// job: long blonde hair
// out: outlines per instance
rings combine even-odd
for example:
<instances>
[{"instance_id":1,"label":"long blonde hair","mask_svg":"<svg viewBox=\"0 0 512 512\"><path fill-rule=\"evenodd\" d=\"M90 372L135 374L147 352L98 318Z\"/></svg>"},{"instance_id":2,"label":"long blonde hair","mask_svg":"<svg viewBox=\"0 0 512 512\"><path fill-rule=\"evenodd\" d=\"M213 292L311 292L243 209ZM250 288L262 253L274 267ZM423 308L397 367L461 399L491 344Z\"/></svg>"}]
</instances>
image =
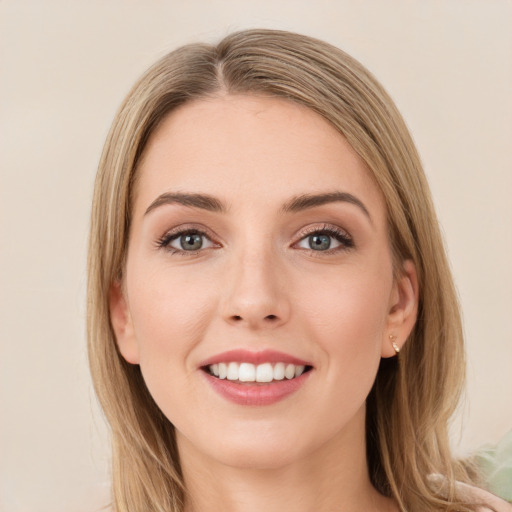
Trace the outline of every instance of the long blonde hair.
<instances>
[{"instance_id":1,"label":"long blonde hair","mask_svg":"<svg viewBox=\"0 0 512 512\"><path fill-rule=\"evenodd\" d=\"M343 135L367 165L387 202L389 232L397 274L404 259L412 259L417 269L420 294L418 321L398 360L383 360L367 402L367 458L372 483L382 494L393 497L403 511L474 510L454 499L454 480L468 478L465 469L451 458L446 426L458 402L464 378L465 363L459 307L427 183L413 142L399 111L375 78L357 61L331 45L309 37L283 31L251 30L229 35L217 45L195 44L184 46L162 58L135 84L115 117L103 151L95 185L90 234L88 296L88 336L90 365L96 391L112 431L113 461L113 499L115 512L182 511L185 493L172 425L153 402L137 366L128 364L119 353L110 320L108 296L111 285L122 278L130 226L132 197L137 166L150 135L170 111L191 100L224 92L271 95L302 104L323 116ZM439 497L432 489L427 477L436 472L446 476L448 497Z\"/></svg>"}]
</instances>

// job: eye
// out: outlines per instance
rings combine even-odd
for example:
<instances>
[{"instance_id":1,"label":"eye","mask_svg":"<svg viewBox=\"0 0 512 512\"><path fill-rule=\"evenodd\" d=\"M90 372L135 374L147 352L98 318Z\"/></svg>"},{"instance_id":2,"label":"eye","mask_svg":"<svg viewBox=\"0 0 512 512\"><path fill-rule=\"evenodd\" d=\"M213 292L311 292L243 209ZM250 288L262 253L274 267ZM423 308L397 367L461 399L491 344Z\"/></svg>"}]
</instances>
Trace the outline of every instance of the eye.
<instances>
[{"instance_id":1,"label":"eye","mask_svg":"<svg viewBox=\"0 0 512 512\"><path fill-rule=\"evenodd\" d=\"M203 232L196 230L189 230L191 229L167 234L160 240L158 242L158 247L165 248L173 253L186 253L184 252L194 253L214 246L215 245L209 237Z\"/></svg>"},{"instance_id":2,"label":"eye","mask_svg":"<svg viewBox=\"0 0 512 512\"><path fill-rule=\"evenodd\" d=\"M205 243L203 240L206 237L202 234L198 233L188 233L181 235L177 238L172 241L169 245L172 247L186 251L196 251L202 248Z\"/></svg>"},{"instance_id":3,"label":"eye","mask_svg":"<svg viewBox=\"0 0 512 512\"><path fill-rule=\"evenodd\" d=\"M317 229L311 232L300 240L297 245L299 248L306 249L318 252L334 251L338 249L345 249L355 247L352 239L347 233L340 229L329 227L330 228Z\"/></svg>"}]
</instances>

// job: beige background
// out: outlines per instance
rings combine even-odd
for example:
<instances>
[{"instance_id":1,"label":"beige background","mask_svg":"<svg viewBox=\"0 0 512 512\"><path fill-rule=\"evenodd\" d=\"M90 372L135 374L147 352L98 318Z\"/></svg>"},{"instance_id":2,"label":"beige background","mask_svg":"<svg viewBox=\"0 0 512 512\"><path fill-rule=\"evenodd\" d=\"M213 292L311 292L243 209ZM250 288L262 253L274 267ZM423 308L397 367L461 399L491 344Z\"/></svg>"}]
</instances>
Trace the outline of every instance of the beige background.
<instances>
[{"instance_id":1,"label":"beige background","mask_svg":"<svg viewBox=\"0 0 512 512\"><path fill-rule=\"evenodd\" d=\"M1 171L0 194L0 510L4 512L91 512L105 502L107 494L108 446L104 423L91 390L85 356L84 315L85 265L89 207L96 165L113 113L135 78L158 57L181 43L199 40L214 41L231 30L259 26L292 29L328 40L357 57L375 73L398 103L411 129L426 167L446 239L464 311L469 355L469 381L467 403L454 427L454 446L463 453L488 441L497 441L512 425L512 149L512 1L417 0L331 1L280 0L232 1L0 0L0 153Z\"/></svg>"}]
</instances>

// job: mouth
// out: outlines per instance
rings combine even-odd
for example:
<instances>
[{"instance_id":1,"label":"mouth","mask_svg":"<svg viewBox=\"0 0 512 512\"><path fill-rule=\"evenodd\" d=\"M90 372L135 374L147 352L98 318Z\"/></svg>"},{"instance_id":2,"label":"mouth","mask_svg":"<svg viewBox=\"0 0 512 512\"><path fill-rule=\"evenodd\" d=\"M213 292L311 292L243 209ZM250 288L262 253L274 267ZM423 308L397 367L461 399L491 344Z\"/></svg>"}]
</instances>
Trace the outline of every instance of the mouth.
<instances>
[{"instance_id":1,"label":"mouth","mask_svg":"<svg viewBox=\"0 0 512 512\"><path fill-rule=\"evenodd\" d=\"M255 383L264 384L295 379L312 370L312 366L282 362L267 362L256 364L245 362L226 361L203 366L201 369L211 376L218 379L241 383Z\"/></svg>"},{"instance_id":2,"label":"mouth","mask_svg":"<svg viewBox=\"0 0 512 512\"><path fill-rule=\"evenodd\" d=\"M199 368L213 390L217 392L220 396L237 405L250 406L261 406L272 405L293 395L306 385L314 367L306 361L285 353L272 350L266 350L255 352L244 350L232 350L217 355L202 362Z\"/></svg>"}]
</instances>

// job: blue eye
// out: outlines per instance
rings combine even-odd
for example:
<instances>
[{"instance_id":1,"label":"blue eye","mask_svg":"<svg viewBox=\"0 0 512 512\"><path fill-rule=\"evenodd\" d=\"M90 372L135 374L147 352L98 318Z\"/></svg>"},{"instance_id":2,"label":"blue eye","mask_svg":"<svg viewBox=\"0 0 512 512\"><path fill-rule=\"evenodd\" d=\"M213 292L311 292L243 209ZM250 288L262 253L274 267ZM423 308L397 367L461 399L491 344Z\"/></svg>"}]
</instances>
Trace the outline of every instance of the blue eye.
<instances>
[{"instance_id":1,"label":"blue eye","mask_svg":"<svg viewBox=\"0 0 512 512\"><path fill-rule=\"evenodd\" d=\"M167 234L158 242L158 246L170 250L171 252L180 253L189 252L191 253L212 247L214 244L206 234L196 230L188 230L175 233Z\"/></svg>"},{"instance_id":2,"label":"blue eye","mask_svg":"<svg viewBox=\"0 0 512 512\"><path fill-rule=\"evenodd\" d=\"M322 251L327 250L331 247L331 237L327 235L323 234L319 234L315 235L311 235L307 237L308 242L310 249Z\"/></svg>"},{"instance_id":3,"label":"blue eye","mask_svg":"<svg viewBox=\"0 0 512 512\"><path fill-rule=\"evenodd\" d=\"M172 242L171 241L170 246L187 251L195 251L201 249L203 245L203 235L196 233L191 233L187 234L184 234L180 236ZM177 248L175 244L180 245Z\"/></svg>"},{"instance_id":4,"label":"blue eye","mask_svg":"<svg viewBox=\"0 0 512 512\"><path fill-rule=\"evenodd\" d=\"M345 231L331 228L325 228L320 230L315 231L301 239L297 245L301 248L319 252L340 249L345 249L355 247L352 239Z\"/></svg>"}]
</instances>

